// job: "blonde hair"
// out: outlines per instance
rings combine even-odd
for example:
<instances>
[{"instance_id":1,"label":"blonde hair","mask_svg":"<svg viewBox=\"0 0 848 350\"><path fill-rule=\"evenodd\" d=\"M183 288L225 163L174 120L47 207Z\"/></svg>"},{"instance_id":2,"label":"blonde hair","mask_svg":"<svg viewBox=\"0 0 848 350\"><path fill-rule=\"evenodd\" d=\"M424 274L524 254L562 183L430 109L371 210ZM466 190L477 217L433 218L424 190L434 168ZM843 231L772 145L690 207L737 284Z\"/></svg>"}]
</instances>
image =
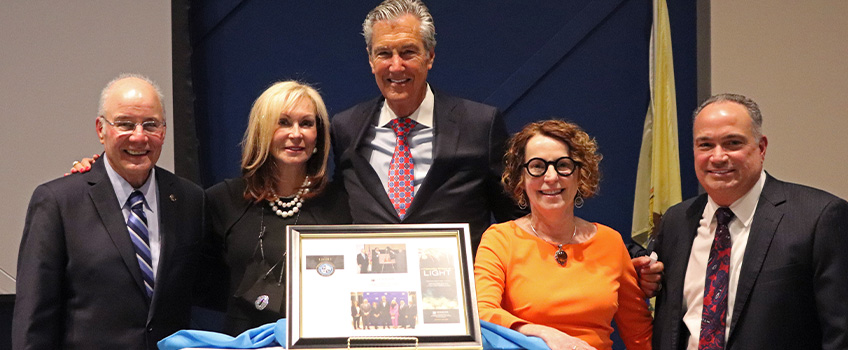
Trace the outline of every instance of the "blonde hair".
<instances>
[{"instance_id":1,"label":"blonde hair","mask_svg":"<svg viewBox=\"0 0 848 350\"><path fill-rule=\"evenodd\" d=\"M250 112L248 124L242 143L243 150L241 164L242 177L248 182L245 194L246 199L257 201L272 199L278 175L275 161L269 155L274 134L278 126L278 118L284 112L289 111L302 101L310 101L315 109L317 133L316 152L307 162L307 175L311 180L309 197L319 193L327 183L326 170L330 147L329 122L327 109L319 93L308 84L295 81L284 81L275 83L263 92L255 101Z\"/></svg>"}]
</instances>

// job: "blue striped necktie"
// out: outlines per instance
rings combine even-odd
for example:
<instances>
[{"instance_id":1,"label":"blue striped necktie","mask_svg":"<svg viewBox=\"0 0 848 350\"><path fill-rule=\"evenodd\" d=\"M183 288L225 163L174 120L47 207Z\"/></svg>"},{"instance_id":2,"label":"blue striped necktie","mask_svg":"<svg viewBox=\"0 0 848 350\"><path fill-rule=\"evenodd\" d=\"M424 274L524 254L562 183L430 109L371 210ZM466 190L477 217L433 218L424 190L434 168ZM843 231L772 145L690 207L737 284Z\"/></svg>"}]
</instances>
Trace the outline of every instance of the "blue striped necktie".
<instances>
[{"instance_id":1,"label":"blue striped necktie","mask_svg":"<svg viewBox=\"0 0 848 350\"><path fill-rule=\"evenodd\" d=\"M141 270L145 285L146 293L149 299L152 298L154 285L154 276L152 266L152 261L151 252L149 244L149 232L147 226L147 220L143 209L144 197L142 193L138 191L133 191L129 197L128 202L131 208L131 212L127 220L127 224L132 242L136 253L136 257Z\"/></svg>"}]
</instances>

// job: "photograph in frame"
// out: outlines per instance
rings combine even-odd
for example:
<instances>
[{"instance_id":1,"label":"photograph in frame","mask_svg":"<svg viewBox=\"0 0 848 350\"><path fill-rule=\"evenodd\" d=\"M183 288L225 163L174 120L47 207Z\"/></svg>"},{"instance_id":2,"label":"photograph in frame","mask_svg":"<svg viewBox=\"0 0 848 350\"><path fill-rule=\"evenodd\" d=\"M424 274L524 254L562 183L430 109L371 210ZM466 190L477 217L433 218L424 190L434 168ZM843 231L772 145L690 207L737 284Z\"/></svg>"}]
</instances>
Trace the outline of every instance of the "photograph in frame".
<instances>
[{"instance_id":1,"label":"photograph in frame","mask_svg":"<svg viewBox=\"0 0 848 350\"><path fill-rule=\"evenodd\" d=\"M289 291L287 349L333 349L414 346L418 348L482 349L467 224L417 224L413 225L354 225L290 226L287 230L289 245L287 284Z\"/></svg>"}]
</instances>

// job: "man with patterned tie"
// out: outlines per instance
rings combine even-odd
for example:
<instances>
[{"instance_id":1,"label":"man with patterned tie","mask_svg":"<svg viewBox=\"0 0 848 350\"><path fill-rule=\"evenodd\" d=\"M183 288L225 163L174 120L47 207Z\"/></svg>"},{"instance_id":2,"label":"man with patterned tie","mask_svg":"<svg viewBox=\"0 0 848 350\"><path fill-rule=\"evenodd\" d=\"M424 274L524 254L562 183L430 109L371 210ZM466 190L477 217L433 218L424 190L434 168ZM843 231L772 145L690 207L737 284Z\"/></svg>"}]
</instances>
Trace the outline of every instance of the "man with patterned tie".
<instances>
[{"instance_id":1,"label":"man with patterned tie","mask_svg":"<svg viewBox=\"0 0 848 350\"><path fill-rule=\"evenodd\" d=\"M503 146L508 135L501 115L496 108L456 97L431 88L427 81L427 74L434 62L436 41L433 19L425 5L417 0L387 0L371 11L362 25L370 66L382 96L355 106L334 116L331 124L336 180L343 181L350 198L351 213L355 223L419 223L466 222L470 225L472 244L475 250L483 231L490 225L492 215L499 221L513 219L520 213L499 184L502 167Z\"/></svg>"},{"instance_id":2,"label":"man with patterned tie","mask_svg":"<svg viewBox=\"0 0 848 350\"><path fill-rule=\"evenodd\" d=\"M149 79L138 75L122 75L108 84L101 93L100 110L95 122L97 134L104 147L104 161L98 162L85 174L60 178L41 185L34 191L28 210L19 254L17 292L14 314L12 341L14 349L157 349L156 342L180 329L189 327L191 296L199 255L199 246L203 230L203 192L199 187L155 166L165 137L166 123L161 91Z\"/></svg>"},{"instance_id":3,"label":"man with patterned tie","mask_svg":"<svg viewBox=\"0 0 848 350\"><path fill-rule=\"evenodd\" d=\"M665 275L658 295L654 327L654 349L848 349L848 300L845 296L848 286L848 202L821 190L777 180L762 169L768 141L762 133L762 115L756 103L747 97L734 94L720 94L707 99L694 113L693 132L696 175L706 194L685 201L669 209L663 217L656 247L660 260L665 264Z\"/></svg>"}]
</instances>

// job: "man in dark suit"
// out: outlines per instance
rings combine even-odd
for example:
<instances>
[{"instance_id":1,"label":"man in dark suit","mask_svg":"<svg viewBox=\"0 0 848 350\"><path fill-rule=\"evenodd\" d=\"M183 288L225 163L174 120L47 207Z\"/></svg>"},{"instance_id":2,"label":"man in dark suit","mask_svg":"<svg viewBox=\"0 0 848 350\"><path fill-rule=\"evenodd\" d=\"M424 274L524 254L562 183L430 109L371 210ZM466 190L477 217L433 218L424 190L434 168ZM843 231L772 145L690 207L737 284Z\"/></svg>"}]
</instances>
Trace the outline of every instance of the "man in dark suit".
<instances>
[{"instance_id":1,"label":"man in dark suit","mask_svg":"<svg viewBox=\"0 0 848 350\"><path fill-rule=\"evenodd\" d=\"M419 223L466 222L470 225L472 246L475 250L483 231L489 226L492 213L499 222L512 219L521 214L499 184L502 168L502 159L507 132L501 114L493 107L451 96L430 87L426 80L435 58L435 31L432 17L424 4L417 0L387 0L371 11L362 25L370 64L382 96L355 106L334 116L331 124L336 180L342 180L349 195L352 218L355 223ZM400 161L396 161L405 150L411 158L411 178L400 190L392 184L392 175ZM402 136L393 130L392 123L414 121L408 134Z\"/></svg>"},{"instance_id":2,"label":"man in dark suit","mask_svg":"<svg viewBox=\"0 0 848 350\"><path fill-rule=\"evenodd\" d=\"M707 193L671 207L663 217L656 250L665 267L665 276L658 296L653 341L656 349L848 349L848 256L848 202L822 191L778 180L762 170L768 141L761 131L762 117L757 104L742 95L724 94L710 97L695 112L693 133L696 176Z\"/></svg>"},{"instance_id":3,"label":"man in dark suit","mask_svg":"<svg viewBox=\"0 0 848 350\"><path fill-rule=\"evenodd\" d=\"M359 254L357 256L357 263L360 269L360 273L367 273L368 271L368 257L365 252L365 251L364 247Z\"/></svg>"},{"instance_id":4,"label":"man in dark suit","mask_svg":"<svg viewBox=\"0 0 848 350\"><path fill-rule=\"evenodd\" d=\"M87 174L65 177L42 184L34 192L28 210L19 253L17 291L12 335L13 349L157 349L156 342L189 324L190 308L203 222L203 192L199 187L155 166L160 154L166 131L161 92L149 79L135 75L123 75L108 84L102 93L96 130L104 149L105 161L97 162Z\"/></svg>"},{"instance_id":5,"label":"man in dark suit","mask_svg":"<svg viewBox=\"0 0 848 350\"><path fill-rule=\"evenodd\" d=\"M379 249L375 247L372 251L371 258L371 268L372 266L371 272L374 273L381 273L382 271L382 265L380 259L380 254Z\"/></svg>"}]
</instances>

